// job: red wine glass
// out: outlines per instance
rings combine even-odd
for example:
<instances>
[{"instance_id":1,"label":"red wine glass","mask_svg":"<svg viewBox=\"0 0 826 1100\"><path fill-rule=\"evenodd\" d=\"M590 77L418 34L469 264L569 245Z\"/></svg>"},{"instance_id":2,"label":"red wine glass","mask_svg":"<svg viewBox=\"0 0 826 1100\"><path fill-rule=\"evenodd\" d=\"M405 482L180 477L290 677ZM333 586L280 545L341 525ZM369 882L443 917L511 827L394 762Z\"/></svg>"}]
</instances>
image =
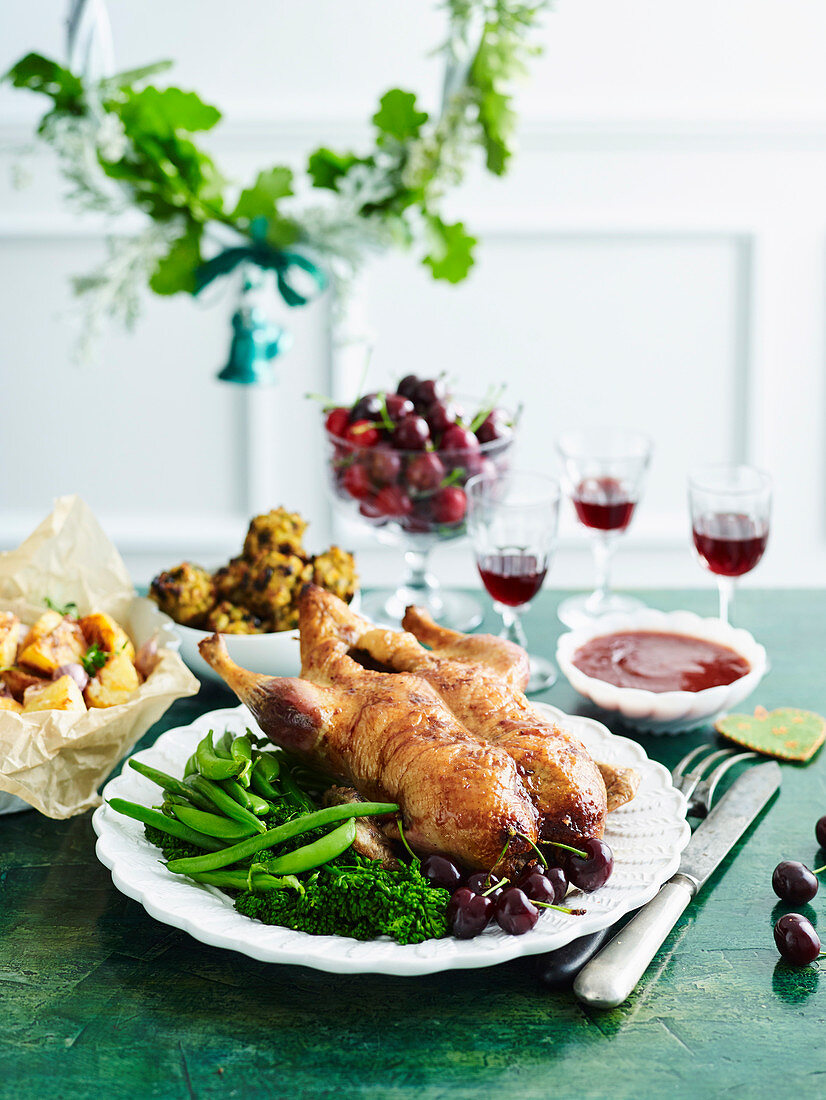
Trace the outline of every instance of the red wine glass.
<instances>
[{"instance_id":1,"label":"red wine glass","mask_svg":"<svg viewBox=\"0 0 826 1100\"><path fill-rule=\"evenodd\" d=\"M618 539L632 521L650 460L652 446L649 438L639 433L609 428L596 428L563 433L556 444L563 464L563 484L572 502L578 519L591 536L597 575L596 589L589 595L572 597L559 604L558 615L561 621L571 627L581 626L604 614L631 611L644 606L641 600L612 593L610 585L610 564Z\"/></svg>"},{"instance_id":2,"label":"red wine glass","mask_svg":"<svg viewBox=\"0 0 826 1100\"><path fill-rule=\"evenodd\" d=\"M501 636L527 649L527 641L520 616L542 586L556 542L560 494L558 482L542 474L525 472L509 472L501 476L479 475L470 480L466 487L468 502L468 526L481 579L503 621ZM553 685L558 671L550 660L531 655L528 692L541 691Z\"/></svg>"},{"instance_id":3,"label":"red wine glass","mask_svg":"<svg viewBox=\"0 0 826 1100\"><path fill-rule=\"evenodd\" d=\"M771 506L771 478L761 470L743 465L700 466L689 475L689 499L694 547L701 563L716 576L719 592L720 619L729 622L736 578L750 572L762 558L768 540Z\"/></svg>"}]
</instances>

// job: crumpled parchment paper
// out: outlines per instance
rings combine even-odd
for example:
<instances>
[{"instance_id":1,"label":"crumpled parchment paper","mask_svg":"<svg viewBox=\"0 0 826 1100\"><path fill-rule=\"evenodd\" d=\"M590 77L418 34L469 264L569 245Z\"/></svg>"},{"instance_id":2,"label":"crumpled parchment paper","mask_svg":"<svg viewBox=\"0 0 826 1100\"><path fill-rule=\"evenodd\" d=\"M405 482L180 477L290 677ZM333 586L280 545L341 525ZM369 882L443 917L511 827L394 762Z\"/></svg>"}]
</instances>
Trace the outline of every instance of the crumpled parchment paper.
<instances>
[{"instance_id":1,"label":"crumpled parchment paper","mask_svg":"<svg viewBox=\"0 0 826 1100\"><path fill-rule=\"evenodd\" d=\"M23 714L0 710L0 790L16 795L50 818L69 818L101 803L96 790L113 768L177 698L195 694L201 686L174 650L161 647L154 671L127 702L110 708L90 709L86 712L46 711ZM82 616L97 610L108 613L123 625L137 649L153 631L151 616L131 614L137 598L123 560L88 507L77 495L59 498L51 515L15 550L0 555L0 609L13 611L24 623L31 624L46 610L46 596L59 607L73 600Z\"/></svg>"}]
</instances>

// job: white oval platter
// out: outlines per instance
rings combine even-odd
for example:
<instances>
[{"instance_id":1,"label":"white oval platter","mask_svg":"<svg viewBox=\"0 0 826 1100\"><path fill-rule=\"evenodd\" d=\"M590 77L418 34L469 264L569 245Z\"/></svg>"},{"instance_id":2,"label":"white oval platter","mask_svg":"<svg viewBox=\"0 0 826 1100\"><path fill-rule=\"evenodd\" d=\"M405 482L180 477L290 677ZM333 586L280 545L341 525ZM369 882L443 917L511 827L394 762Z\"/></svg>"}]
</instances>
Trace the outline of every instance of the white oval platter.
<instances>
[{"instance_id":1,"label":"white oval platter","mask_svg":"<svg viewBox=\"0 0 826 1100\"><path fill-rule=\"evenodd\" d=\"M565 715L555 708L539 703L533 705L578 736L597 761L637 768L642 778L635 800L608 816L604 838L614 851L615 868L608 882L593 894L569 893L568 904L588 910L585 916L572 916L551 910L544 911L533 930L521 936L506 935L494 924L472 941L450 937L402 946L385 937L365 942L338 936L316 936L264 924L235 912L231 899L217 890L172 874L162 865L159 850L146 841L142 825L115 812L105 803L95 811L92 821L97 836L96 855L111 870L114 886L144 907L155 919L183 930L204 943L237 951L264 962L296 964L336 973L381 973L412 977L449 969L484 967L527 955L556 950L578 937L609 927L622 915L646 903L677 870L680 856L690 836L684 797L673 787L668 770L650 759L636 742L612 734L604 725L590 718ZM172 729L161 735L152 747L136 753L135 758L174 775L181 775L186 761L208 729L240 731L256 723L244 706L207 713L188 726ZM103 791L104 800L119 797L149 805L158 802L159 788L127 766Z\"/></svg>"}]
</instances>

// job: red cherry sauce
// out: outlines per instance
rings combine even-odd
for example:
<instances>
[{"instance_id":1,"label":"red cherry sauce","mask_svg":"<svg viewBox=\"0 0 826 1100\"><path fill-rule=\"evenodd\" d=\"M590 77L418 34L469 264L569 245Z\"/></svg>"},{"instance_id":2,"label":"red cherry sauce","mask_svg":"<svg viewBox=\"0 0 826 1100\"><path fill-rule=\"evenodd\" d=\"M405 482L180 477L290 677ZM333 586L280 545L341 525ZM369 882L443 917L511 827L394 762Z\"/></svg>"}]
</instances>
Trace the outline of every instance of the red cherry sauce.
<instances>
[{"instance_id":1,"label":"red cherry sauce","mask_svg":"<svg viewBox=\"0 0 826 1100\"><path fill-rule=\"evenodd\" d=\"M619 687L640 689L654 692L683 691L697 692L715 686L729 684L750 672L749 662L732 649L714 642L692 636L650 631L627 631L592 638L575 652L572 663L587 675Z\"/></svg>"},{"instance_id":2,"label":"red cherry sauce","mask_svg":"<svg viewBox=\"0 0 826 1100\"><path fill-rule=\"evenodd\" d=\"M573 504L580 522L587 527L600 530L623 530L629 525L637 502L630 498L627 491L617 479L609 477L588 478L579 483L572 497Z\"/></svg>"},{"instance_id":3,"label":"red cherry sauce","mask_svg":"<svg viewBox=\"0 0 826 1100\"><path fill-rule=\"evenodd\" d=\"M540 589L547 571L547 564L542 565L536 555L510 554L490 554L480 558L477 563L480 575L486 589L493 599L508 606L520 606L530 601Z\"/></svg>"},{"instance_id":4,"label":"red cherry sauce","mask_svg":"<svg viewBox=\"0 0 826 1100\"><path fill-rule=\"evenodd\" d=\"M695 518L693 530L694 545L700 557L708 569L715 574L732 577L742 575L752 570L764 555L768 537L768 525L759 525L747 515L734 513L707 513Z\"/></svg>"}]
</instances>

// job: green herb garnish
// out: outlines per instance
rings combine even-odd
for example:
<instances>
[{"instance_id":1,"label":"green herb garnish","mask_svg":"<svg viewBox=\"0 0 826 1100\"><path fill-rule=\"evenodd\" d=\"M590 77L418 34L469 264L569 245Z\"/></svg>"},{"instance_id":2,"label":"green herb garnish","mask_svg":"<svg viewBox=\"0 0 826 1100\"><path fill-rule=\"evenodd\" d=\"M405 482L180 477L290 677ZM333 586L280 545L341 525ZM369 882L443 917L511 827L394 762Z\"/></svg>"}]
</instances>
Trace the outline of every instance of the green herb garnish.
<instances>
[{"instance_id":1,"label":"green herb garnish","mask_svg":"<svg viewBox=\"0 0 826 1100\"><path fill-rule=\"evenodd\" d=\"M105 665L108 655L96 642L87 649L84 656L81 657L80 662L87 674L91 677L95 675L97 671Z\"/></svg>"},{"instance_id":2,"label":"green herb garnish","mask_svg":"<svg viewBox=\"0 0 826 1100\"><path fill-rule=\"evenodd\" d=\"M44 600L45 604L50 610L54 611L63 616L78 617L78 606L74 601L70 601L61 606L56 604L47 596Z\"/></svg>"}]
</instances>

